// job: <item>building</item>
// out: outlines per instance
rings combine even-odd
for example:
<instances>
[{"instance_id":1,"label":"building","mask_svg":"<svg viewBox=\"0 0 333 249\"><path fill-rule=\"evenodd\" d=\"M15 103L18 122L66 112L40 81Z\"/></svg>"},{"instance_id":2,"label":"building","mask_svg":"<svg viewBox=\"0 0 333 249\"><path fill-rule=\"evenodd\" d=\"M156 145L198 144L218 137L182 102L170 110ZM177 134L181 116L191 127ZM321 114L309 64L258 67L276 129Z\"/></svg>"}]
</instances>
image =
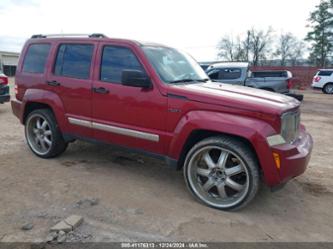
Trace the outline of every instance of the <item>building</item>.
<instances>
[{"instance_id":1,"label":"building","mask_svg":"<svg viewBox=\"0 0 333 249\"><path fill-rule=\"evenodd\" d=\"M19 53L14 52L10 52L0 51L0 71L2 71L8 76L13 76L15 75L17 64L18 66Z\"/></svg>"}]
</instances>

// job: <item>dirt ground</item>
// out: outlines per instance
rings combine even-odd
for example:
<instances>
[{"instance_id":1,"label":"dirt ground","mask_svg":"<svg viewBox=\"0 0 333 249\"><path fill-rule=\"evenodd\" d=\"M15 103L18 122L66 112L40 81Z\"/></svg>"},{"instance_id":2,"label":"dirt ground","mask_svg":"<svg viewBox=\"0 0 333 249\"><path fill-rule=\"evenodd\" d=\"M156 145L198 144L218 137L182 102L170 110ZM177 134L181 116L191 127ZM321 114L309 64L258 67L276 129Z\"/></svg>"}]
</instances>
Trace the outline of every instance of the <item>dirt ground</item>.
<instances>
[{"instance_id":1,"label":"dirt ground","mask_svg":"<svg viewBox=\"0 0 333 249\"><path fill-rule=\"evenodd\" d=\"M273 193L264 186L255 200L246 208L237 212L224 212L212 209L197 203L191 196L186 189L181 172L174 171L159 161L134 154L126 154L108 146L91 144L78 141L70 145L67 151L56 159L44 160L34 156L25 143L23 128L11 112L10 104L0 105L0 241L4 242L21 241L44 241L51 227L58 221L72 214L82 215L85 221L72 235L71 241L149 241L153 240L166 241L326 241L333 241L333 96L324 95L320 92L304 91L305 100L302 106L302 120L314 138L315 146L310 164L305 174L291 181L282 190ZM34 228L24 232L20 227L30 222Z\"/></svg>"}]
</instances>

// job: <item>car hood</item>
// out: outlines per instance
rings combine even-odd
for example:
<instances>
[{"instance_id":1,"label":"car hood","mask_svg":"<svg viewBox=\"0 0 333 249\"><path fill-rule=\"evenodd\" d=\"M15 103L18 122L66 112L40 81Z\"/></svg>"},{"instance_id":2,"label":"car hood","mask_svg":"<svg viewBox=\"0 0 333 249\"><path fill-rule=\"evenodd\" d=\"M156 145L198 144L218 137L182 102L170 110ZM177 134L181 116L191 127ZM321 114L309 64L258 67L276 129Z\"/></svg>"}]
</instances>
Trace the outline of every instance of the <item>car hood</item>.
<instances>
[{"instance_id":1,"label":"car hood","mask_svg":"<svg viewBox=\"0 0 333 249\"><path fill-rule=\"evenodd\" d=\"M207 83L172 85L170 88L177 91L173 94L178 94L194 101L198 101L210 104L216 104L239 109L245 109L251 111L260 112L270 114L279 114L279 115L288 110L298 108L300 104L300 102L294 98L284 95L263 90L242 86L233 85L214 82L207 82Z\"/></svg>"}]
</instances>

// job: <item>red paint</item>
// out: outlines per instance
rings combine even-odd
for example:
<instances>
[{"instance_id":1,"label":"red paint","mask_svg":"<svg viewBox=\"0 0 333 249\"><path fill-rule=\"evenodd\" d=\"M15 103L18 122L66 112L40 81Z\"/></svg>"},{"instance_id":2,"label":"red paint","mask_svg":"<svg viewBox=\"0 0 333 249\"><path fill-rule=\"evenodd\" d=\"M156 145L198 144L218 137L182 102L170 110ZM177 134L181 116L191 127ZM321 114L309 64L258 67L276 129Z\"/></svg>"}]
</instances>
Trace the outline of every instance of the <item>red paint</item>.
<instances>
[{"instance_id":1,"label":"red paint","mask_svg":"<svg viewBox=\"0 0 333 249\"><path fill-rule=\"evenodd\" d=\"M301 132L301 140L294 144L275 148L269 147L266 141L266 137L280 132L280 115L285 112L299 108L299 102L294 99L284 96L254 89L221 84L207 83L188 85L168 85L162 82L145 56L139 43L127 40L98 38L71 38L61 39L32 39L28 41L22 52L17 70L16 79L17 90L16 99L12 101L12 108L15 115L20 118L22 123L27 104L33 103L42 103L48 105L53 110L60 128L63 133L75 135L112 143L136 149L141 149L176 160L180 158L186 141L192 133L198 130L203 130L232 135L244 138L251 144L255 151L264 174L265 182L270 186L274 186L300 174L304 171L310 157L312 146L312 139L302 127ZM100 73L99 69L102 47L107 44L127 47L131 49L137 57L146 71L152 82L153 86L148 89L138 88L103 82L99 80ZM52 74L57 47L63 42L70 43L89 43L95 45L95 51L91 68L91 74L89 80L80 80L56 76ZM22 73L22 62L28 46L32 43L42 43L50 43L52 47L46 67L46 73L41 75ZM114 126L158 135L160 141L156 142L73 125L68 122L68 117L72 117ZM273 150L281 155L281 171L277 170L272 155ZM110 91L104 95L91 92L93 87L104 87ZM62 83L60 87L51 87L44 82L53 80L58 81Z\"/></svg>"},{"instance_id":2,"label":"red paint","mask_svg":"<svg viewBox=\"0 0 333 249\"><path fill-rule=\"evenodd\" d=\"M7 85L8 83L8 77L4 76L0 76L0 85Z\"/></svg>"}]
</instances>

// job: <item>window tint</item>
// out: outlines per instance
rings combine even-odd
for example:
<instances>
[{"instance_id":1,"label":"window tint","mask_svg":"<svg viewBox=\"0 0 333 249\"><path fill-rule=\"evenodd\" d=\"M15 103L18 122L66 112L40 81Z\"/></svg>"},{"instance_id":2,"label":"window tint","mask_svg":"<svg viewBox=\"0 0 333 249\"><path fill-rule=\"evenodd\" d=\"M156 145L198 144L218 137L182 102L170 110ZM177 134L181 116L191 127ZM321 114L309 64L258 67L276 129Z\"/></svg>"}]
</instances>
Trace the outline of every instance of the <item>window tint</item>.
<instances>
[{"instance_id":1,"label":"window tint","mask_svg":"<svg viewBox=\"0 0 333 249\"><path fill-rule=\"evenodd\" d=\"M121 78L123 70L139 70L144 71L140 63L134 54L130 49L123 47L109 46L105 46L103 49L102 61L101 66L100 80L108 82L117 83L121 83Z\"/></svg>"},{"instance_id":2,"label":"window tint","mask_svg":"<svg viewBox=\"0 0 333 249\"><path fill-rule=\"evenodd\" d=\"M288 77L288 72L286 71L259 71L257 72L252 72L252 77L259 77L257 78L264 77Z\"/></svg>"},{"instance_id":3,"label":"window tint","mask_svg":"<svg viewBox=\"0 0 333 249\"><path fill-rule=\"evenodd\" d=\"M93 50L93 45L69 44L63 44L59 47L54 71L55 75L59 75L69 77L81 79L88 79L90 74L90 69Z\"/></svg>"},{"instance_id":4,"label":"window tint","mask_svg":"<svg viewBox=\"0 0 333 249\"><path fill-rule=\"evenodd\" d=\"M49 52L50 48L50 44L34 44L30 46L29 47L25 57L23 65L23 72L36 73L43 73L45 68L45 66Z\"/></svg>"},{"instance_id":5,"label":"window tint","mask_svg":"<svg viewBox=\"0 0 333 249\"><path fill-rule=\"evenodd\" d=\"M324 70L326 71L319 71L318 76L331 76L331 75L333 72L333 71L328 71Z\"/></svg>"},{"instance_id":6,"label":"window tint","mask_svg":"<svg viewBox=\"0 0 333 249\"><path fill-rule=\"evenodd\" d=\"M224 80L228 80L237 79L241 77L241 69L236 69L228 68L224 68L226 69L221 69L218 76L218 79Z\"/></svg>"},{"instance_id":7,"label":"window tint","mask_svg":"<svg viewBox=\"0 0 333 249\"><path fill-rule=\"evenodd\" d=\"M214 69L214 70L208 72L208 77L209 75L210 79L216 80L220 78L218 78L219 74L219 70L218 69Z\"/></svg>"}]
</instances>

